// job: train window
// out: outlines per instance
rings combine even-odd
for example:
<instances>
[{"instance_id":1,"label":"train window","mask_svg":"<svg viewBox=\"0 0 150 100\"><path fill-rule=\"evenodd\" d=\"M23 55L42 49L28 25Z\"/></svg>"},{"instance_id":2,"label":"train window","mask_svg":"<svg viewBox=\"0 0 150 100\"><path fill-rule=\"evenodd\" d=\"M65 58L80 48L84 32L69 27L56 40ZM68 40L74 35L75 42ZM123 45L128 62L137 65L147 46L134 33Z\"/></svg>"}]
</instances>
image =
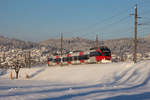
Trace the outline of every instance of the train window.
<instances>
[{"instance_id":1,"label":"train window","mask_svg":"<svg viewBox=\"0 0 150 100\"><path fill-rule=\"evenodd\" d=\"M102 54L98 51L94 52L90 52L90 57L97 56L102 56Z\"/></svg>"},{"instance_id":2,"label":"train window","mask_svg":"<svg viewBox=\"0 0 150 100\"><path fill-rule=\"evenodd\" d=\"M75 61L79 60L78 59L78 56L74 56L73 59Z\"/></svg>"},{"instance_id":3,"label":"train window","mask_svg":"<svg viewBox=\"0 0 150 100\"><path fill-rule=\"evenodd\" d=\"M67 57L68 61L72 61L72 57Z\"/></svg>"},{"instance_id":4,"label":"train window","mask_svg":"<svg viewBox=\"0 0 150 100\"><path fill-rule=\"evenodd\" d=\"M102 53L98 51L97 54L98 52L98 56L102 56Z\"/></svg>"},{"instance_id":5,"label":"train window","mask_svg":"<svg viewBox=\"0 0 150 100\"><path fill-rule=\"evenodd\" d=\"M111 56L111 52L107 51L109 52L103 52L104 56Z\"/></svg>"},{"instance_id":6,"label":"train window","mask_svg":"<svg viewBox=\"0 0 150 100\"><path fill-rule=\"evenodd\" d=\"M84 60L85 60L89 59L89 56L88 55L84 55L82 56Z\"/></svg>"},{"instance_id":7,"label":"train window","mask_svg":"<svg viewBox=\"0 0 150 100\"><path fill-rule=\"evenodd\" d=\"M61 62L61 58L56 58L55 60L54 58L54 62Z\"/></svg>"},{"instance_id":8,"label":"train window","mask_svg":"<svg viewBox=\"0 0 150 100\"><path fill-rule=\"evenodd\" d=\"M48 58L48 61L53 61L53 59L52 58Z\"/></svg>"},{"instance_id":9,"label":"train window","mask_svg":"<svg viewBox=\"0 0 150 100\"><path fill-rule=\"evenodd\" d=\"M61 60L63 60L63 62L72 61L72 57L65 57Z\"/></svg>"},{"instance_id":10,"label":"train window","mask_svg":"<svg viewBox=\"0 0 150 100\"><path fill-rule=\"evenodd\" d=\"M90 52L90 57L94 56L95 54L95 52Z\"/></svg>"},{"instance_id":11,"label":"train window","mask_svg":"<svg viewBox=\"0 0 150 100\"><path fill-rule=\"evenodd\" d=\"M110 51L109 49L105 47L106 48L101 48L99 49L103 52L109 52L107 51L111 52Z\"/></svg>"},{"instance_id":12,"label":"train window","mask_svg":"<svg viewBox=\"0 0 150 100\"><path fill-rule=\"evenodd\" d=\"M56 62L56 59L54 59L54 62Z\"/></svg>"},{"instance_id":13,"label":"train window","mask_svg":"<svg viewBox=\"0 0 150 100\"><path fill-rule=\"evenodd\" d=\"M111 56L111 52L109 48L105 47L101 47L100 49L104 55L105 56Z\"/></svg>"},{"instance_id":14,"label":"train window","mask_svg":"<svg viewBox=\"0 0 150 100\"><path fill-rule=\"evenodd\" d=\"M82 60L82 56L79 56L78 59L81 60Z\"/></svg>"},{"instance_id":15,"label":"train window","mask_svg":"<svg viewBox=\"0 0 150 100\"><path fill-rule=\"evenodd\" d=\"M64 57L63 60L63 62L66 62L67 61L67 57Z\"/></svg>"},{"instance_id":16,"label":"train window","mask_svg":"<svg viewBox=\"0 0 150 100\"><path fill-rule=\"evenodd\" d=\"M85 60L89 59L89 56L87 55L81 55L83 56L79 56L79 60Z\"/></svg>"}]
</instances>

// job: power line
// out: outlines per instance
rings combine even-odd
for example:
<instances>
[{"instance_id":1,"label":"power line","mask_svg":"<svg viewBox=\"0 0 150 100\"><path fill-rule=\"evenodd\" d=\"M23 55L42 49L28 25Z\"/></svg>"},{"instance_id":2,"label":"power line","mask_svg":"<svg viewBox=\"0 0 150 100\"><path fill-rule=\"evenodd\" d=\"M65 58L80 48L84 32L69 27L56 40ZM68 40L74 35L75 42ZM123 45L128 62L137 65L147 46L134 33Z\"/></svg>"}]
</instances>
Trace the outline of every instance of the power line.
<instances>
[{"instance_id":1,"label":"power line","mask_svg":"<svg viewBox=\"0 0 150 100\"><path fill-rule=\"evenodd\" d=\"M127 8L129 9L126 9L115 14L110 17L104 19L99 22L96 23L91 25L86 28L84 28L77 30L74 32L69 32L73 34L73 36L77 35L79 32L81 35L80 31L83 30L89 30L95 27L100 24L108 21L113 19L113 18L121 16L122 14L130 10L132 8ZM86 31L85 33L87 33Z\"/></svg>"},{"instance_id":2,"label":"power line","mask_svg":"<svg viewBox=\"0 0 150 100\"><path fill-rule=\"evenodd\" d=\"M128 28L121 32L116 32L118 31L114 32L106 32L108 33L104 32L103 33L103 34L102 38L107 37L111 37L112 39L113 36L116 36L120 38L126 36L124 37L131 37L131 36L133 32L133 27L129 27L131 28ZM88 35L84 37L88 37L86 38L91 37L93 36L93 33L90 34L88 34ZM106 38L108 39L110 38ZM115 34L116 35L114 35L114 34ZM125 36L123 36L123 35L124 35ZM122 37L119 37L120 36Z\"/></svg>"},{"instance_id":3,"label":"power line","mask_svg":"<svg viewBox=\"0 0 150 100\"><path fill-rule=\"evenodd\" d=\"M132 8L127 8L129 9L126 9L115 14L109 17L102 20L101 21L89 26L86 28L84 29L89 29L96 26L100 24L108 21L113 19L114 17L118 17L124 13L131 9Z\"/></svg>"},{"instance_id":4,"label":"power line","mask_svg":"<svg viewBox=\"0 0 150 100\"><path fill-rule=\"evenodd\" d=\"M145 12L141 13L142 15L147 14L149 14L150 10L146 10L148 11L143 11Z\"/></svg>"},{"instance_id":5,"label":"power line","mask_svg":"<svg viewBox=\"0 0 150 100\"><path fill-rule=\"evenodd\" d=\"M96 36L96 46L98 49L99 45L98 35L98 33Z\"/></svg>"},{"instance_id":6,"label":"power line","mask_svg":"<svg viewBox=\"0 0 150 100\"><path fill-rule=\"evenodd\" d=\"M116 18L122 15L123 13L129 11L127 10L131 10L129 9L131 8L127 9L123 11L117 13L113 15L112 16L105 19L100 22L94 23L96 24L91 25L86 28L81 28L83 29L77 30L80 31L85 29L89 30L93 28L94 27L95 27L100 24L108 21L114 19L112 18ZM120 19L117 21L111 23L107 25L103 26L98 29L97 30L103 29L101 30L107 30L111 28L121 24L120 22L122 22L128 19L129 17L130 16L125 16L127 17L124 17ZM87 36L89 36L87 37L94 35L92 34L96 34L96 33L95 29L94 31L88 32L83 33L83 34L79 32L73 32L75 33L70 32L68 32L73 34L73 36L77 36L78 33L82 34L80 36L84 37ZM124 32L118 32L118 29L117 32L118 33L120 34L121 33L121 34L124 33ZM126 30L127 29L124 29L120 31ZM113 33L116 33L114 30ZM149 12L147 11L143 13ZM124 25L123 23L122 25ZM128 31L130 31L129 29ZM127 34L127 31L126 32Z\"/></svg>"},{"instance_id":7,"label":"power line","mask_svg":"<svg viewBox=\"0 0 150 100\"><path fill-rule=\"evenodd\" d=\"M128 16L125 17L121 19L116 22L111 23L102 27L98 28L97 30L103 29L104 30L117 25L118 23L123 21L127 19L127 17L130 17ZM82 35L83 36L87 34L91 33L93 32L91 32L87 32Z\"/></svg>"},{"instance_id":8,"label":"power line","mask_svg":"<svg viewBox=\"0 0 150 100\"><path fill-rule=\"evenodd\" d=\"M105 30L106 28L106 30L110 28L110 27L114 27L115 26L119 23L127 19L128 18L130 17L128 16L126 16L122 18L115 22L108 24L110 25L104 25L106 26L102 27L99 29L98 30L102 29ZM83 37L86 36L90 33L95 33L93 32L87 32L89 33L85 33L81 36Z\"/></svg>"}]
</instances>

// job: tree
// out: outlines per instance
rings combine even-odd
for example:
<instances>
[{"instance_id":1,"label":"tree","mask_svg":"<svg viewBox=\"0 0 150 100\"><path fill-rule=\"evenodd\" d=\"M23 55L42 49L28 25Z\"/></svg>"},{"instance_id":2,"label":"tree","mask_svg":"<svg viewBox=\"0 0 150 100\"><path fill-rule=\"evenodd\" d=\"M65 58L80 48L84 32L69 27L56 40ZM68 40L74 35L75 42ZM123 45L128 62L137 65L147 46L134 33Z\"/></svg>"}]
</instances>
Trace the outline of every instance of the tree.
<instances>
[{"instance_id":1,"label":"tree","mask_svg":"<svg viewBox=\"0 0 150 100\"><path fill-rule=\"evenodd\" d=\"M25 67L25 63L24 59L16 59L12 61L12 69L14 69L16 73L16 79L18 79L20 68L21 68Z\"/></svg>"}]
</instances>

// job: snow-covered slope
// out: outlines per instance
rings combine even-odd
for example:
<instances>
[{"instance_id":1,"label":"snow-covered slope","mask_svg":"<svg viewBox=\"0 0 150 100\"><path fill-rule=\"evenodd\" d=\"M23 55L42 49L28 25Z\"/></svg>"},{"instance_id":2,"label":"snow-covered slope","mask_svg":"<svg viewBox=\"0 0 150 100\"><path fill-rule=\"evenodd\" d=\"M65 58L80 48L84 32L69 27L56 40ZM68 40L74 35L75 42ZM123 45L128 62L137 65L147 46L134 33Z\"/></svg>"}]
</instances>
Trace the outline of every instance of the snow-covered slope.
<instances>
[{"instance_id":1,"label":"snow-covered slope","mask_svg":"<svg viewBox=\"0 0 150 100\"><path fill-rule=\"evenodd\" d=\"M21 69L20 73L19 78L18 80L8 80L10 70L2 74L0 74L1 75L0 86L0 97L7 100L11 98L16 99L48 99L46 100L53 99L78 99L83 100L88 99L92 100L95 99L114 100L118 99L125 100L129 99L131 100L135 99L137 100L150 99L150 61L144 61L140 62L136 63L138 64L130 63L121 63L99 64L77 65L64 66L62 67L59 66L53 67L42 66L29 69ZM25 79L26 74L30 75L30 79ZM15 75L14 71L12 75Z\"/></svg>"},{"instance_id":2,"label":"snow-covered slope","mask_svg":"<svg viewBox=\"0 0 150 100\"><path fill-rule=\"evenodd\" d=\"M120 63L118 64L96 64L82 65L78 65L62 67L52 68L47 68L42 72L31 79L38 80L48 80L56 82L62 82L79 83L93 83L97 82L100 83L109 83L114 81L115 80L115 76L119 76L118 75L114 75L118 73L123 74L125 70L127 70L131 68L132 66L133 65L128 63L124 64ZM119 72L123 71L122 72L122 73Z\"/></svg>"}]
</instances>

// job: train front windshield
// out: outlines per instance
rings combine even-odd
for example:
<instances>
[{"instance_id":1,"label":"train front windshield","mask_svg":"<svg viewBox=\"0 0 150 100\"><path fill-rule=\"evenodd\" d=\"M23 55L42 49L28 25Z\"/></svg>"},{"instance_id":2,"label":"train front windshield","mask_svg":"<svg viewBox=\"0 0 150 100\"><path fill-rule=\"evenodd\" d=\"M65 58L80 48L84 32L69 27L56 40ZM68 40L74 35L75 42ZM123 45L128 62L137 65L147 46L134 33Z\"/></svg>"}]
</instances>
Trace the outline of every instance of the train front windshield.
<instances>
[{"instance_id":1,"label":"train front windshield","mask_svg":"<svg viewBox=\"0 0 150 100\"><path fill-rule=\"evenodd\" d=\"M101 48L99 49L103 52L104 56L111 56L111 53L110 49L106 48Z\"/></svg>"}]
</instances>

